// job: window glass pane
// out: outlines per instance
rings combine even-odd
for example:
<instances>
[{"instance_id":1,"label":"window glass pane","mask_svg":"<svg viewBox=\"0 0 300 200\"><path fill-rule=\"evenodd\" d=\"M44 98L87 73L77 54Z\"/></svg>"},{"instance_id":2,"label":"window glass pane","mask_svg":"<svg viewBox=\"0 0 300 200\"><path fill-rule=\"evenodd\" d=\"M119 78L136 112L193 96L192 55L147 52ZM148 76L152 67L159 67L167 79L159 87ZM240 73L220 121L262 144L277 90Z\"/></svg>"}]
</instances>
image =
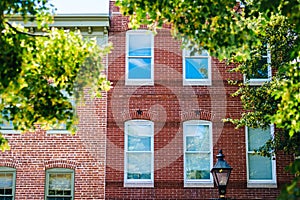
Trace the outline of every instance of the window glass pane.
<instances>
[{"instance_id":1,"label":"window glass pane","mask_svg":"<svg viewBox=\"0 0 300 200\"><path fill-rule=\"evenodd\" d=\"M71 174L50 174L49 177L49 189L52 190L64 190L71 189Z\"/></svg>"},{"instance_id":2,"label":"window glass pane","mask_svg":"<svg viewBox=\"0 0 300 200\"><path fill-rule=\"evenodd\" d=\"M185 79L207 79L208 77L208 58L187 58L185 59L186 75Z\"/></svg>"},{"instance_id":3,"label":"window glass pane","mask_svg":"<svg viewBox=\"0 0 300 200\"><path fill-rule=\"evenodd\" d=\"M153 154L149 153L127 153L127 179L151 179L151 155Z\"/></svg>"},{"instance_id":4,"label":"window glass pane","mask_svg":"<svg viewBox=\"0 0 300 200\"><path fill-rule=\"evenodd\" d=\"M12 188L13 186L13 173L0 173L0 189L5 188Z\"/></svg>"},{"instance_id":5,"label":"window glass pane","mask_svg":"<svg viewBox=\"0 0 300 200\"><path fill-rule=\"evenodd\" d=\"M13 125L12 121L8 121L2 118L0 122L0 128L3 129L13 129ZM2 112L3 117L10 117L10 113L6 113Z\"/></svg>"},{"instance_id":6,"label":"window glass pane","mask_svg":"<svg viewBox=\"0 0 300 200\"><path fill-rule=\"evenodd\" d=\"M131 79L151 79L151 58L130 58L128 59L129 65L129 71L128 78Z\"/></svg>"},{"instance_id":7,"label":"window glass pane","mask_svg":"<svg viewBox=\"0 0 300 200\"><path fill-rule=\"evenodd\" d=\"M210 143L209 134L209 126L207 125L187 125L185 128L186 134L190 135L194 135L192 136L187 136L186 139L186 151L209 151L210 147L209 141Z\"/></svg>"},{"instance_id":8,"label":"window glass pane","mask_svg":"<svg viewBox=\"0 0 300 200\"><path fill-rule=\"evenodd\" d=\"M186 178L189 179L210 179L210 154L189 153L186 153L185 159L185 164Z\"/></svg>"},{"instance_id":9,"label":"window glass pane","mask_svg":"<svg viewBox=\"0 0 300 200\"><path fill-rule=\"evenodd\" d=\"M129 35L129 56L151 56L151 38L152 38L150 33L148 33L143 34L135 34Z\"/></svg>"},{"instance_id":10,"label":"window glass pane","mask_svg":"<svg viewBox=\"0 0 300 200\"><path fill-rule=\"evenodd\" d=\"M128 151L151 151L151 137L143 136L134 136L128 135Z\"/></svg>"},{"instance_id":11,"label":"window glass pane","mask_svg":"<svg viewBox=\"0 0 300 200\"><path fill-rule=\"evenodd\" d=\"M208 58L209 55L207 51L208 50L202 50L201 54L195 51L196 52L191 52L194 50L192 49L193 50L185 49L184 53L185 51L185 56L191 56L198 57L203 56L201 57L207 56Z\"/></svg>"},{"instance_id":12,"label":"window glass pane","mask_svg":"<svg viewBox=\"0 0 300 200\"><path fill-rule=\"evenodd\" d=\"M132 125L128 125L127 128L127 133L130 135L135 135L139 136L152 135L152 129L150 125L141 125L137 122L136 124L133 123Z\"/></svg>"},{"instance_id":13,"label":"window glass pane","mask_svg":"<svg viewBox=\"0 0 300 200\"><path fill-rule=\"evenodd\" d=\"M257 149L265 144L267 140L269 140L271 136L270 129L271 128L268 128L264 130L260 128L255 129L251 128L248 128L248 145L249 151L254 151L252 150Z\"/></svg>"},{"instance_id":14,"label":"window glass pane","mask_svg":"<svg viewBox=\"0 0 300 200\"><path fill-rule=\"evenodd\" d=\"M13 200L13 197L0 197L0 200Z\"/></svg>"},{"instance_id":15,"label":"window glass pane","mask_svg":"<svg viewBox=\"0 0 300 200\"><path fill-rule=\"evenodd\" d=\"M272 162L271 158L267 157L260 156L258 155L248 154L249 170L249 177L250 179L261 180L272 180Z\"/></svg>"},{"instance_id":16,"label":"window glass pane","mask_svg":"<svg viewBox=\"0 0 300 200\"><path fill-rule=\"evenodd\" d=\"M263 56L261 60L259 61L258 62L254 67L254 69L253 74L248 78L253 79L267 79L268 77L268 69L267 60L267 56Z\"/></svg>"}]
</instances>

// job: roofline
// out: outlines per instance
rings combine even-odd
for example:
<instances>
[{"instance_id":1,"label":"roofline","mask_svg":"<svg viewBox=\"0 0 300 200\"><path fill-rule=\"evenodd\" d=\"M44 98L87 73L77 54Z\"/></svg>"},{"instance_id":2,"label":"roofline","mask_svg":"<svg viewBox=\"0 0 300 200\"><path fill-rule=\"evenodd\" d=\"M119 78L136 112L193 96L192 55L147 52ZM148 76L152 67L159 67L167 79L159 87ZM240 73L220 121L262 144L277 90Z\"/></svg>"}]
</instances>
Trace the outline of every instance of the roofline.
<instances>
[{"instance_id":1,"label":"roofline","mask_svg":"<svg viewBox=\"0 0 300 200\"><path fill-rule=\"evenodd\" d=\"M58 14L53 16L54 18L54 23L48 25L51 27L72 27L74 26L79 27L86 26L109 27L109 14L107 13L81 13L83 14L77 13L79 14ZM12 16L9 21L16 22L17 22L25 26L35 27L37 26L35 22L33 21L34 22L28 21L25 25L22 17L18 15L19 16Z\"/></svg>"}]
</instances>

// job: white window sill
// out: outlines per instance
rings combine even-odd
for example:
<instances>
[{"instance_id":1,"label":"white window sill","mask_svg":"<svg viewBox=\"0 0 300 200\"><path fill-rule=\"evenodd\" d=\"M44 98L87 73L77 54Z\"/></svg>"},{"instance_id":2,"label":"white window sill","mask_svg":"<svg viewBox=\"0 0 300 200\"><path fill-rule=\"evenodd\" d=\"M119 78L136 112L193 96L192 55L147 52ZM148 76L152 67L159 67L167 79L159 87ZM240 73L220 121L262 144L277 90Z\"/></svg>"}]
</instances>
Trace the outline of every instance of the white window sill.
<instances>
[{"instance_id":1,"label":"white window sill","mask_svg":"<svg viewBox=\"0 0 300 200\"><path fill-rule=\"evenodd\" d=\"M151 187L154 187L154 182L150 181L148 182L124 182L124 187L149 187L147 188Z\"/></svg>"},{"instance_id":2,"label":"white window sill","mask_svg":"<svg viewBox=\"0 0 300 200\"><path fill-rule=\"evenodd\" d=\"M0 133L5 134L21 134L21 131L19 131L11 129L0 129Z\"/></svg>"},{"instance_id":3,"label":"white window sill","mask_svg":"<svg viewBox=\"0 0 300 200\"><path fill-rule=\"evenodd\" d=\"M209 188L214 187L214 183L210 181L205 182L195 181L188 181L184 182L184 187L198 187Z\"/></svg>"},{"instance_id":4,"label":"white window sill","mask_svg":"<svg viewBox=\"0 0 300 200\"><path fill-rule=\"evenodd\" d=\"M148 86L146 85L152 86L154 85L154 81L152 80L126 80L125 83L125 85L132 86L136 85L143 86L143 85Z\"/></svg>"},{"instance_id":5,"label":"white window sill","mask_svg":"<svg viewBox=\"0 0 300 200\"><path fill-rule=\"evenodd\" d=\"M267 78L255 79L246 79L246 77L244 77L244 83L247 84L251 85L252 86L258 86L262 85L267 82L270 82L271 80L271 78Z\"/></svg>"},{"instance_id":6,"label":"white window sill","mask_svg":"<svg viewBox=\"0 0 300 200\"><path fill-rule=\"evenodd\" d=\"M277 183L273 182L248 182L247 184L247 188L277 188Z\"/></svg>"},{"instance_id":7,"label":"white window sill","mask_svg":"<svg viewBox=\"0 0 300 200\"><path fill-rule=\"evenodd\" d=\"M183 85L186 86L211 86L212 84L211 80L183 80Z\"/></svg>"}]
</instances>

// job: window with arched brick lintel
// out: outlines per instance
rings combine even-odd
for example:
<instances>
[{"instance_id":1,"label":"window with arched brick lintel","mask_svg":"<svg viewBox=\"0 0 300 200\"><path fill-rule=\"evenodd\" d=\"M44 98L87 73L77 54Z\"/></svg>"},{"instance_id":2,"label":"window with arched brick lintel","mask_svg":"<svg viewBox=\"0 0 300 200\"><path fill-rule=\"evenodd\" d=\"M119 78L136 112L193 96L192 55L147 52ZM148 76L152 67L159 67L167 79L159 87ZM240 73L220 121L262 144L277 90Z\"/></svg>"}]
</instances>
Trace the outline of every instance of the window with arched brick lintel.
<instances>
[{"instance_id":1,"label":"window with arched brick lintel","mask_svg":"<svg viewBox=\"0 0 300 200\"><path fill-rule=\"evenodd\" d=\"M11 167L0 167L0 199L10 200L14 200L15 194L16 175L16 169Z\"/></svg>"},{"instance_id":2,"label":"window with arched brick lintel","mask_svg":"<svg viewBox=\"0 0 300 200\"><path fill-rule=\"evenodd\" d=\"M213 187L213 179L210 170L213 166L212 139L212 122L203 120L190 120L183 122L184 161L184 187Z\"/></svg>"},{"instance_id":3,"label":"window with arched brick lintel","mask_svg":"<svg viewBox=\"0 0 300 200\"><path fill-rule=\"evenodd\" d=\"M130 120L125 122L125 129L124 127L125 135L125 140L124 174L124 187L154 187L154 122L147 120Z\"/></svg>"}]
</instances>

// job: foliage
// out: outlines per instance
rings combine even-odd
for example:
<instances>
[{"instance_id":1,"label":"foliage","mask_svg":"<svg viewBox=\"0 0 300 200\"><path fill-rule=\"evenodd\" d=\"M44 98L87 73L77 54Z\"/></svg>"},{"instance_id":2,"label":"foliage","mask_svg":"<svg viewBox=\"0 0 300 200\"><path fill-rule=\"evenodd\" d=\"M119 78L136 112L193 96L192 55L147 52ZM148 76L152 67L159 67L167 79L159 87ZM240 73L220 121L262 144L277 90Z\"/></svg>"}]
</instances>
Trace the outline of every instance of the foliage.
<instances>
[{"instance_id":1,"label":"foliage","mask_svg":"<svg viewBox=\"0 0 300 200\"><path fill-rule=\"evenodd\" d=\"M137 28L142 24L146 24L150 29L154 30L161 27L165 24L171 24L171 29L174 36L183 40L183 44L190 47L197 45L202 48L207 49L210 55L236 63L238 67L234 70L250 77L259 70L267 69L267 64L264 65L261 59L268 49L271 53L271 65L274 72L272 80L260 86L251 87L247 84L240 84L240 89L233 95L241 97L245 111L240 119L226 119L238 126L262 127L266 127L273 122L278 129L275 139L267 142L265 146L257 150L262 155L268 156L271 149L275 151L283 150L290 154L300 155L300 115L299 111L300 99L300 68L299 64L300 52L299 34L300 0L276 0L271 2L266 0L253 1L248 0L245 8L241 10L241 4L234 1L219 0L215 1L209 0L205 1L165 0L121 0L116 3L121 7L122 14L129 15L132 28ZM299 184L299 178L295 178L291 184L284 189L280 198L299 198L299 191L294 190ZM299 177L299 162L295 161L291 166L290 171Z\"/></svg>"},{"instance_id":2,"label":"foliage","mask_svg":"<svg viewBox=\"0 0 300 200\"><path fill-rule=\"evenodd\" d=\"M46 0L0 0L0 44L1 48L0 55L0 62L2 65L0 69L0 95L1 99L0 108L0 123L7 121L12 121L15 129L23 131L34 130L38 126L47 129L58 124L65 123L67 129L74 132L77 119L76 114L68 97L80 97L83 93L83 88L87 87L91 88L91 92L95 96L101 95L101 91L106 91L110 88L110 84L101 73L102 68L101 59L109 50L109 46L104 46L100 48L97 44L96 39L84 39L80 33L55 29L49 29L46 25L49 21L51 14L51 6L48 5ZM17 14L22 16L25 21L35 19L43 33L42 35L35 35L28 33L28 29L12 24L8 21L12 16ZM4 138L0 137L0 143L2 150L7 149L7 142Z\"/></svg>"}]
</instances>

